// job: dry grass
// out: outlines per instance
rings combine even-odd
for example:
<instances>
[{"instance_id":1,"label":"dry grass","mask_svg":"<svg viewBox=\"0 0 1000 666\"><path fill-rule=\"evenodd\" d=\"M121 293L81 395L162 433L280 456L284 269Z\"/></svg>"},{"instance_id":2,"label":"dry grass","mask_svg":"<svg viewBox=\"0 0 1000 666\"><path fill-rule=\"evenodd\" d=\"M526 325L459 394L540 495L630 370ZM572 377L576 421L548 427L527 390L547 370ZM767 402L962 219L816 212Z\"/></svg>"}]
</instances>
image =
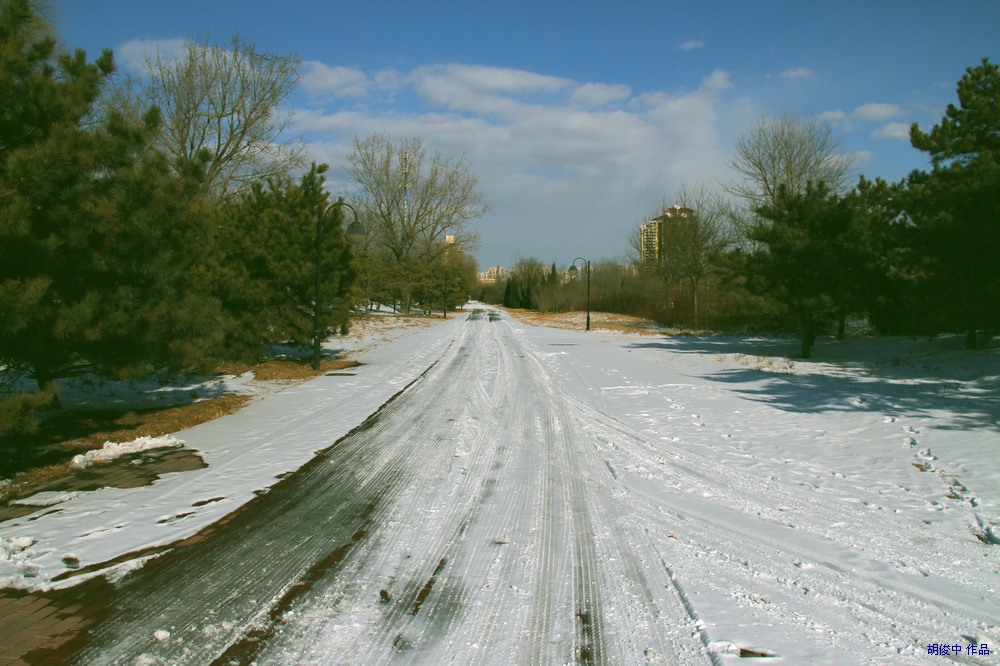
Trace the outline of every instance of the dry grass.
<instances>
[{"instance_id":1,"label":"dry grass","mask_svg":"<svg viewBox=\"0 0 1000 666\"><path fill-rule=\"evenodd\" d=\"M19 462L16 476L10 485L0 486L0 503L29 495L75 474L76 470L68 464L73 455L103 446L106 441L125 442L145 436L155 437L177 432L236 412L252 400L252 396L228 394L217 397L172 407L143 410L109 410L70 412L46 419L36 434L3 443L0 454ZM228 364L218 369L220 374L242 374L249 371L260 381L287 381L291 386L330 372L357 366L358 362L351 360L324 360L319 370L313 370L307 362L292 360L269 360L256 365Z\"/></svg>"},{"instance_id":2,"label":"dry grass","mask_svg":"<svg viewBox=\"0 0 1000 666\"><path fill-rule=\"evenodd\" d=\"M272 359L254 365L230 363L219 368L219 374L241 375L249 371L254 373L256 379L262 381L289 381L299 383L329 372L357 366L358 362L351 360L323 360L319 370L313 370L308 362L288 359Z\"/></svg>"},{"instance_id":3,"label":"dry grass","mask_svg":"<svg viewBox=\"0 0 1000 666\"><path fill-rule=\"evenodd\" d=\"M620 314L599 312L591 312L591 330L607 330L635 334L647 335L680 334L677 330L663 328L653 321L632 316ZM578 311L558 313L540 313L536 311L510 308L501 308L517 320L530 325L579 330L584 330L586 323L586 313Z\"/></svg>"},{"instance_id":4,"label":"dry grass","mask_svg":"<svg viewBox=\"0 0 1000 666\"><path fill-rule=\"evenodd\" d=\"M153 456L162 459L140 465L120 465L114 462L93 465L83 472L68 465L72 456L102 446L106 441L125 442L144 436L160 436L176 432L236 412L252 400L252 396L228 394L176 406L143 410L93 410L64 413L44 420L36 433L28 436L0 438L0 477L14 475L10 483L0 484L0 521L24 509L8 502L44 489L78 486L82 489L93 489L95 483L120 486L131 483L150 483L156 472L182 471L202 462L197 454L184 456L185 451ZM270 359L258 364L225 364L217 369L219 375L240 375L251 371L257 381L298 384L324 374L358 366L358 361L345 359L323 360L319 370L313 370L307 360ZM349 336L370 340L375 346L392 338L394 330L404 328L427 328L439 321L417 316L362 316L355 319ZM143 470L135 478L127 477L129 470Z\"/></svg>"}]
</instances>

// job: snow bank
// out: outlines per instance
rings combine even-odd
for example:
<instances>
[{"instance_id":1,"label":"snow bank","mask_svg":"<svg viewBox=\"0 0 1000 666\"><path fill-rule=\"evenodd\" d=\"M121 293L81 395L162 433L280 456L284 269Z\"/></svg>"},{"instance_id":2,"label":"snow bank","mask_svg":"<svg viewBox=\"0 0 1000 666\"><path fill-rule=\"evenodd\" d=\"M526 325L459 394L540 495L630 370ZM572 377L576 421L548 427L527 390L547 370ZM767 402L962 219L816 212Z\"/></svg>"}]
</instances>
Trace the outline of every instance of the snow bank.
<instances>
[{"instance_id":1,"label":"snow bank","mask_svg":"<svg viewBox=\"0 0 1000 666\"><path fill-rule=\"evenodd\" d=\"M418 325L391 317L373 317L356 326L348 338L333 338L324 345L328 352L350 347L364 365L352 369L351 375L325 376L263 396L240 411L166 437L142 438L126 443L110 443L72 459L78 467L154 448L186 446L197 451L209 467L194 471L164 475L151 485L134 488L106 488L91 492L48 494L26 498L34 507L44 503L48 510L0 522L0 538L8 555L0 560L0 586L42 590L75 585L91 574L76 576L55 583L54 576L191 536L254 497L361 423L371 412L412 381L440 356L452 336L436 331L462 325L463 316L446 320L418 320ZM106 401L90 393L87 407L142 398L120 386L122 392ZM81 396L60 387L60 396L75 404ZM222 388L200 385L199 394L214 392ZM64 560L68 553L74 555L73 567ZM175 387L173 393L189 392L187 387ZM247 376L227 380L245 382Z\"/></svg>"},{"instance_id":2,"label":"snow bank","mask_svg":"<svg viewBox=\"0 0 1000 666\"><path fill-rule=\"evenodd\" d=\"M27 579L31 579L37 574L38 568L28 562L30 556L29 549L36 543L35 539L25 536L15 536L13 537L0 537L0 587L24 587L28 583Z\"/></svg>"},{"instance_id":3,"label":"snow bank","mask_svg":"<svg viewBox=\"0 0 1000 666\"><path fill-rule=\"evenodd\" d=\"M118 443L107 441L101 449L90 450L83 454L74 456L71 460L72 465L79 468L84 468L96 461L109 461L120 457L153 449L168 448L177 448L185 446L185 442L168 435L159 437L141 437L129 442Z\"/></svg>"}]
</instances>

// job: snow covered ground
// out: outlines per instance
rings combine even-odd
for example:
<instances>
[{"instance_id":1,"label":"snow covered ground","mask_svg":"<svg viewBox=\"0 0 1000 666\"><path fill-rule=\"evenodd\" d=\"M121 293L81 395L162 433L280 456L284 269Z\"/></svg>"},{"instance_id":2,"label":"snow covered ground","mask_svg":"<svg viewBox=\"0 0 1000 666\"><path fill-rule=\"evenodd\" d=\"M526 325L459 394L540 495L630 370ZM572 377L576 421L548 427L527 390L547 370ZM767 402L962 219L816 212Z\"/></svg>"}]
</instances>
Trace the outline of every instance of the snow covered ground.
<instances>
[{"instance_id":1,"label":"snow covered ground","mask_svg":"<svg viewBox=\"0 0 1000 666\"><path fill-rule=\"evenodd\" d=\"M375 316L356 322L348 336L333 338L324 344L325 353L344 352L366 365L338 372L340 376L289 387L293 382L256 380L251 373L209 379L197 378L161 386L154 381L92 383L81 379L60 380L60 399L67 409L145 408L190 402L192 395L208 398L229 393L262 397L239 413L169 436L111 443L73 459L78 466L156 447L186 446L199 452L210 467L192 473L172 474L147 487L129 489L107 488L94 492L44 492L16 501L21 505L49 507L20 519L0 523L0 588L49 589L77 584L79 577L61 583L51 578L67 571L64 556L75 567L107 561L124 554L185 538L214 522L313 457L316 451L331 445L428 366L447 341L406 342L409 337L438 324L441 320L407 320ZM401 343L383 356L373 352L397 340ZM192 508L199 500L212 500Z\"/></svg>"},{"instance_id":2,"label":"snow covered ground","mask_svg":"<svg viewBox=\"0 0 1000 666\"><path fill-rule=\"evenodd\" d=\"M250 371L239 375L224 375L208 378L198 376L172 378L162 383L155 378L127 381L105 380L85 376L56 379L61 404L68 410L109 409L145 409L166 407L208 399L226 394L246 395L259 397L280 391L297 382L292 380L259 380ZM436 318L396 317L387 312L376 312L354 320L348 335L328 339L323 346L325 356L345 354L351 357L438 324L442 320ZM271 350L275 357L300 358L311 351L284 347L278 347ZM13 389L29 391L37 389L33 381L23 377Z\"/></svg>"},{"instance_id":3,"label":"snow covered ground","mask_svg":"<svg viewBox=\"0 0 1000 666\"><path fill-rule=\"evenodd\" d=\"M321 663L335 654L347 661L444 660L497 664L512 656L559 664L558 654L589 662L733 663L741 657L772 657L787 663L833 664L996 663L1000 640L1000 357L996 350L966 353L958 339L822 341L813 361L787 361L794 342L556 330L459 314L448 323L378 347L361 358L365 365L268 396L233 415L173 435L203 455L209 468L166 476L149 487L39 497L40 512L0 524L0 575L5 585L40 588L78 583L74 570L191 535L241 505L361 423L373 410L435 365L426 382L436 401L405 406L403 424L384 425L384 456L349 444L342 453L376 465L367 477L352 471L352 482L367 482L409 455L423 464L404 464L378 513L383 519L321 588L291 607L261 654L259 663ZM410 605L395 606L392 580L412 572ZM146 632L166 650L185 633L171 624ZM391 448L414 429L427 435ZM388 623L396 639L376 643ZM196 628L214 639L219 624Z\"/></svg>"}]
</instances>

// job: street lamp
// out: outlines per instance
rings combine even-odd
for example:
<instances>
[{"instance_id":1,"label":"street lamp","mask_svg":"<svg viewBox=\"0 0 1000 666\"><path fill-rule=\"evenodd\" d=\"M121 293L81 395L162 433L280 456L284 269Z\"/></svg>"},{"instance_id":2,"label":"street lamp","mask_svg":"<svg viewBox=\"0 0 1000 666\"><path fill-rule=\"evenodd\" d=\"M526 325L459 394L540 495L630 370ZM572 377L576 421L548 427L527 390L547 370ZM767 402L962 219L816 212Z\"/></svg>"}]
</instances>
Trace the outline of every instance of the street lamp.
<instances>
[{"instance_id":1,"label":"street lamp","mask_svg":"<svg viewBox=\"0 0 1000 666\"><path fill-rule=\"evenodd\" d=\"M586 319L586 331L591 331L590 300L590 269L591 265L590 261L581 257L577 257L573 261L570 268L568 270L572 279L576 279L578 272L576 265L577 261L583 261L586 269L587 298L586 305L587 310Z\"/></svg>"},{"instance_id":2,"label":"street lamp","mask_svg":"<svg viewBox=\"0 0 1000 666\"><path fill-rule=\"evenodd\" d=\"M320 299L321 277L322 241L323 228L328 216L336 207L345 206L352 211L354 220L345 231L345 239L354 246L364 241L367 235L364 227L359 221L357 211L341 197L329 206L317 216L316 235L315 282L313 324L313 348L311 368L318 371L320 367L321 345L320 334Z\"/></svg>"},{"instance_id":3,"label":"street lamp","mask_svg":"<svg viewBox=\"0 0 1000 666\"><path fill-rule=\"evenodd\" d=\"M455 237L451 235L447 235L445 241L446 243L444 251L444 291L443 314L443 318L447 320L448 288L448 277L450 266L449 260L451 248L454 246L455 241Z\"/></svg>"}]
</instances>

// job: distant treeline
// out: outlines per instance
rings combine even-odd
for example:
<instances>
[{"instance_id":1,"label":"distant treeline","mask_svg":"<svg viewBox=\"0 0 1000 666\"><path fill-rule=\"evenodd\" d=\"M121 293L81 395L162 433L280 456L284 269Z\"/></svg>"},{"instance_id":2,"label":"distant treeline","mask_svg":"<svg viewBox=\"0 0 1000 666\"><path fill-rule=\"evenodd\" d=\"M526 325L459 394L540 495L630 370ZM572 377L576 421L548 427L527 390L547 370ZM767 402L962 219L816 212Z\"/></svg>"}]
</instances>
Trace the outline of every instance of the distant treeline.
<instances>
[{"instance_id":1,"label":"distant treeline","mask_svg":"<svg viewBox=\"0 0 1000 666\"><path fill-rule=\"evenodd\" d=\"M975 349L1000 326L1000 72L987 59L968 69L958 84L958 105L950 105L941 121L925 133L916 123L910 128L911 145L929 155L930 171L917 170L896 184L860 176L852 184L853 165L841 153L828 125L787 117L763 120L738 141L732 166L742 179L715 194L702 187L680 191L675 202L692 213L659 217L657 235L636 228L632 241L633 256L623 261L594 261L590 275L591 309L642 316L663 324L720 330L792 330L801 337L801 356L807 357L817 334L844 335L846 321L863 321L875 333L923 335L963 332L968 348ZM523 258L508 272L506 281L481 286L477 296L488 302L548 312L584 308L586 270L567 281L561 267ZM657 238L658 247L649 248L649 238Z\"/></svg>"}]
</instances>

